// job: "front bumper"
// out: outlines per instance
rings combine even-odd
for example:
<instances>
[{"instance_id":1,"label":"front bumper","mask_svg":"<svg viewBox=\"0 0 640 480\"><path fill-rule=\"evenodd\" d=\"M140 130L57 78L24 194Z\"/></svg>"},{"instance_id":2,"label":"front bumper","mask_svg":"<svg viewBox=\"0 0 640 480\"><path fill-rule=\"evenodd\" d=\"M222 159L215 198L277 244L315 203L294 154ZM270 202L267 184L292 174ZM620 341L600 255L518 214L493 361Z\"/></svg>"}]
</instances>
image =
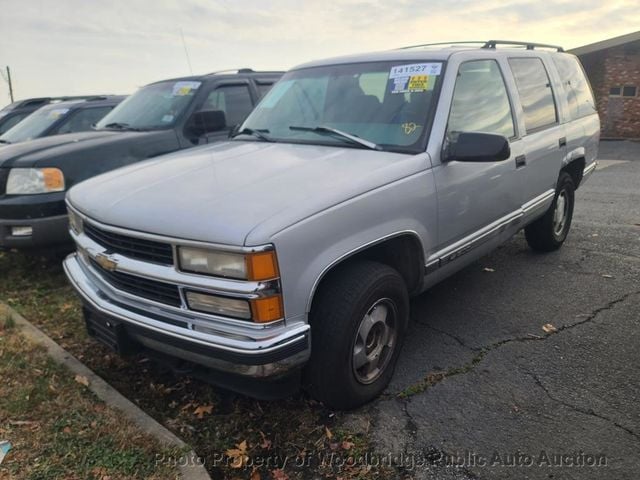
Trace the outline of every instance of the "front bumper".
<instances>
[{"instance_id":1,"label":"front bumper","mask_svg":"<svg viewBox=\"0 0 640 480\"><path fill-rule=\"evenodd\" d=\"M64 244L71 244L71 239L68 233L68 219L67 215L59 215L59 216L29 219L0 219L0 248L14 248L21 249L38 248ZM31 227L31 235L12 235L13 227Z\"/></svg>"},{"instance_id":2,"label":"front bumper","mask_svg":"<svg viewBox=\"0 0 640 480\"><path fill-rule=\"evenodd\" d=\"M298 371L308 359L310 353L309 336L310 332L309 325L303 324L276 327L271 329L257 329L247 326L245 330L237 327L225 332L223 326L218 326L216 333L206 333L188 328L191 320L188 310L183 313L181 322L175 311L167 310L160 306L125 296L121 296L100 279L76 254L71 254L64 262L64 269L71 283L82 299L88 311L87 320L90 332L105 344L115 340L118 345L126 345L130 341L144 348L171 358L180 359L216 371L252 379L276 379ZM112 334L103 331L112 326L118 330ZM108 337L106 342L101 333Z\"/></svg>"}]
</instances>

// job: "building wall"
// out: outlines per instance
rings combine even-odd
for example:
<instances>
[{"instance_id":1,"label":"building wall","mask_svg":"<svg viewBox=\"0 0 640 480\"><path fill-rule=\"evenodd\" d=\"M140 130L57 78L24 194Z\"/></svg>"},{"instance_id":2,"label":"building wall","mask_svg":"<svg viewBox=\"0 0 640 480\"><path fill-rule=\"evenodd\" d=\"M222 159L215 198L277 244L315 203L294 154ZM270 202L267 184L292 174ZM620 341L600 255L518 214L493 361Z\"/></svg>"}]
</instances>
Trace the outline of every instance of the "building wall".
<instances>
[{"instance_id":1,"label":"building wall","mask_svg":"<svg viewBox=\"0 0 640 480\"><path fill-rule=\"evenodd\" d=\"M582 62L593 89L601 121L602 136L614 138L640 138L640 42L632 42L624 45L580 56ZM610 96L611 87L636 86L636 97Z\"/></svg>"}]
</instances>

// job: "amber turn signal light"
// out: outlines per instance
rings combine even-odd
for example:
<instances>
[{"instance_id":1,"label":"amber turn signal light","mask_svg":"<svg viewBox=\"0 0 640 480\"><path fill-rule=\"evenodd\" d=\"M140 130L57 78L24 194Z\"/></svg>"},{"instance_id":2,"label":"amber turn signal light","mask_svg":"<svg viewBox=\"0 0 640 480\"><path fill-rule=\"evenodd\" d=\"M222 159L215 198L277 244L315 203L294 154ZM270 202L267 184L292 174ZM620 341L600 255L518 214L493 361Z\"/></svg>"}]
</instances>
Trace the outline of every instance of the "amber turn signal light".
<instances>
[{"instance_id":1,"label":"amber turn signal light","mask_svg":"<svg viewBox=\"0 0 640 480\"><path fill-rule=\"evenodd\" d=\"M278 277L279 275L275 251L271 250L271 251L253 253L246 255L247 275L249 280L258 281L274 279Z\"/></svg>"},{"instance_id":2,"label":"amber turn signal light","mask_svg":"<svg viewBox=\"0 0 640 480\"><path fill-rule=\"evenodd\" d=\"M273 296L251 300L252 320L257 323L264 323L274 321L283 318L284 312L281 295L277 295Z\"/></svg>"}]
</instances>

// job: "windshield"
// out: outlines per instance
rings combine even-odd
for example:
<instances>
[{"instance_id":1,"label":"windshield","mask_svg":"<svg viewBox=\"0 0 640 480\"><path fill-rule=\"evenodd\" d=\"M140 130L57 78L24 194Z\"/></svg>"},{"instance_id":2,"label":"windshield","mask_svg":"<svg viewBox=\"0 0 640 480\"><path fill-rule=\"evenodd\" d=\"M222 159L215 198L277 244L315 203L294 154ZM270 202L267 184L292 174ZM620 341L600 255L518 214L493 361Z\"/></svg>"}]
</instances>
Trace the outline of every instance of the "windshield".
<instances>
[{"instance_id":1,"label":"windshield","mask_svg":"<svg viewBox=\"0 0 640 480\"><path fill-rule=\"evenodd\" d=\"M28 116L19 123L5 132L0 138L1 142L14 143L29 140L40 136L50 127L60 119L64 117L69 113L70 109L66 107L43 107Z\"/></svg>"},{"instance_id":2,"label":"windshield","mask_svg":"<svg viewBox=\"0 0 640 480\"><path fill-rule=\"evenodd\" d=\"M288 72L267 94L239 130L256 131L268 134L269 140L297 143L308 143L368 148L367 144L359 144L349 139L345 134L365 140L379 149L406 152L416 152L423 151L431 109L435 104L435 92L439 84L443 62L410 62L392 61L315 67Z\"/></svg>"},{"instance_id":3,"label":"windshield","mask_svg":"<svg viewBox=\"0 0 640 480\"><path fill-rule=\"evenodd\" d=\"M97 129L133 129L137 130L162 129L171 127L192 101L201 83L196 81L175 81L171 82L164 82L145 86L126 99L95 125Z\"/></svg>"}]
</instances>

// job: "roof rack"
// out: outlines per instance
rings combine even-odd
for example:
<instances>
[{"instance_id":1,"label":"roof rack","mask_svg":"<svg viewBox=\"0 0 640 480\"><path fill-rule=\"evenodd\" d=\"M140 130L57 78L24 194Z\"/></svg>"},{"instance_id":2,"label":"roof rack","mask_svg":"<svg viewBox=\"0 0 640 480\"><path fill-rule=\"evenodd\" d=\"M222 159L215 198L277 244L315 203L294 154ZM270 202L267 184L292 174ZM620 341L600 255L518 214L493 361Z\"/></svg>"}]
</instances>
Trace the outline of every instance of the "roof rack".
<instances>
[{"instance_id":1,"label":"roof rack","mask_svg":"<svg viewBox=\"0 0 640 480\"><path fill-rule=\"evenodd\" d=\"M432 46L436 46L447 45L452 46L461 45L468 44L466 45L473 44L479 44L486 45L487 41L457 41L453 42L444 42L430 43L414 45L397 48L400 50L418 48Z\"/></svg>"},{"instance_id":2,"label":"roof rack","mask_svg":"<svg viewBox=\"0 0 640 480\"><path fill-rule=\"evenodd\" d=\"M254 73L254 70L250 68L240 68L238 69L230 69L217 71L206 74L204 75L213 75L226 74L235 73L239 74L244 73Z\"/></svg>"},{"instance_id":3,"label":"roof rack","mask_svg":"<svg viewBox=\"0 0 640 480\"><path fill-rule=\"evenodd\" d=\"M536 48L547 48L554 49L559 52L564 52L563 47L555 45L538 43L530 42L525 42L502 40L489 40L484 44L482 48L495 49L497 45L507 45L524 46L528 50L533 50Z\"/></svg>"},{"instance_id":4,"label":"roof rack","mask_svg":"<svg viewBox=\"0 0 640 480\"><path fill-rule=\"evenodd\" d=\"M502 40L490 40L486 41L467 41L445 42L430 43L414 45L399 48L400 50L435 46L449 45L453 47L458 45L461 46L467 45L480 44L480 48L489 49L496 49L497 45L510 45L524 47L528 50L533 50L536 48L549 48L554 49L560 52L564 51L563 47L554 45L530 42L526 42Z\"/></svg>"}]
</instances>

